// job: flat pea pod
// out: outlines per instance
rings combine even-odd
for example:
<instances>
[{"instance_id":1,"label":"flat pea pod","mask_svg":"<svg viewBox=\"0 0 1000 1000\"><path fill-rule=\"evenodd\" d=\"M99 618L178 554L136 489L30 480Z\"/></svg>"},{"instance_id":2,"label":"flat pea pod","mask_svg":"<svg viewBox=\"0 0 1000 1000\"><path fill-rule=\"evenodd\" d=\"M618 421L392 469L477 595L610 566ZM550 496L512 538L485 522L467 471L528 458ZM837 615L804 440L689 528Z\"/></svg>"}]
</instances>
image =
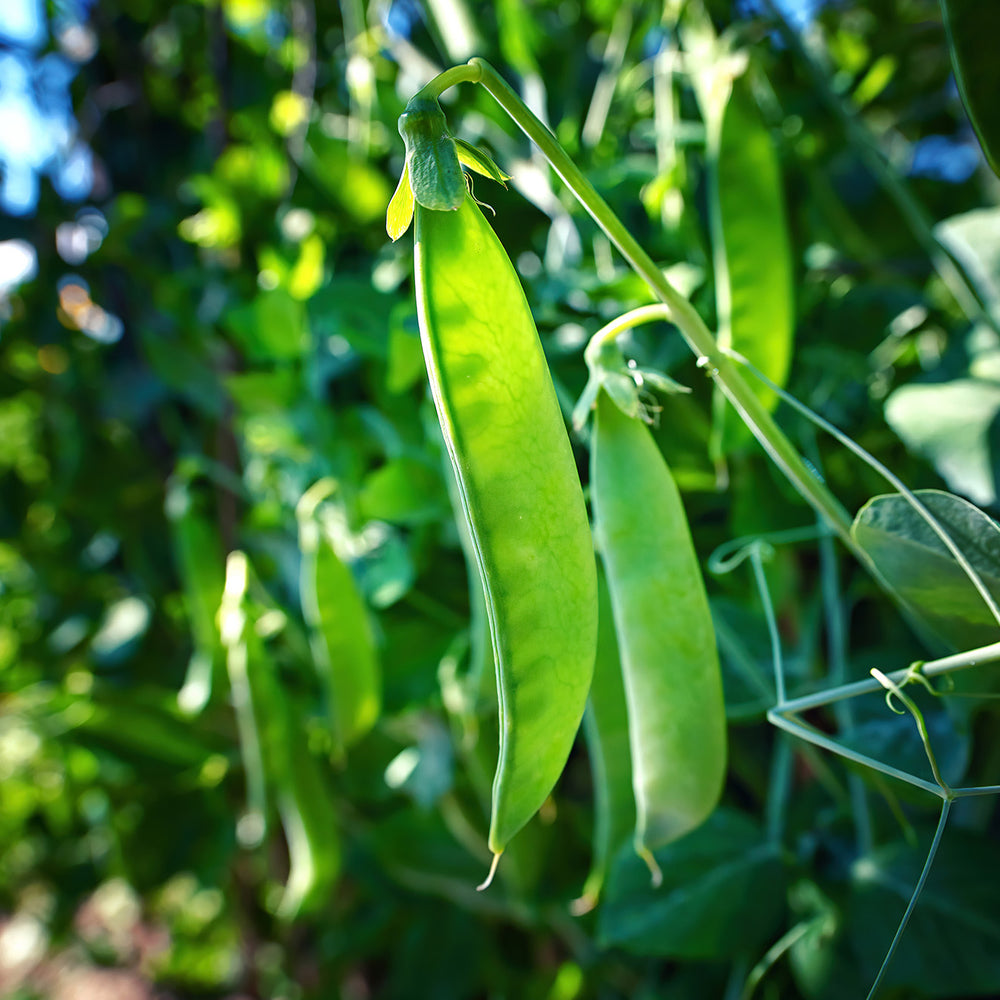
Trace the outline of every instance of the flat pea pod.
<instances>
[{"instance_id":1,"label":"flat pea pod","mask_svg":"<svg viewBox=\"0 0 1000 1000\"><path fill-rule=\"evenodd\" d=\"M244 553L232 552L227 561L226 583L220 614L220 631L227 650L232 699L237 718L241 755L247 778L247 810L238 833L246 846L261 846L267 833L273 804L278 808L289 855L289 876L277 912L284 921L326 905L340 872L341 853L336 812L322 766L308 748L304 707L292 701L279 678L278 667L255 625L261 612L247 595L251 568Z\"/></svg>"},{"instance_id":2,"label":"flat pea pod","mask_svg":"<svg viewBox=\"0 0 1000 1000\"><path fill-rule=\"evenodd\" d=\"M578 914L594 909L601 894L613 857L621 846L627 842L634 829L636 815L631 783L632 770L627 708L610 596L605 576L598 567L599 620L597 652L592 686L584 719L584 734L590 759L594 794L594 810L593 861L581 897L573 903L573 911Z\"/></svg>"},{"instance_id":3,"label":"flat pea pod","mask_svg":"<svg viewBox=\"0 0 1000 1000\"><path fill-rule=\"evenodd\" d=\"M336 754L340 756L372 728L378 717L381 705L381 673L373 632L366 607L348 566L340 559L324 529L317 508L337 488L334 480L322 479L308 489L298 503L299 547L301 556L299 586L302 614L309 631L310 646L317 673L323 686Z\"/></svg>"},{"instance_id":4,"label":"flat pea pod","mask_svg":"<svg viewBox=\"0 0 1000 1000\"><path fill-rule=\"evenodd\" d=\"M1000 61L997 56L997 40L1000 36L1000 4L986 0L940 0L956 81L963 103L989 165L996 175L1000 176Z\"/></svg>"},{"instance_id":5,"label":"flat pea pod","mask_svg":"<svg viewBox=\"0 0 1000 1000\"><path fill-rule=\"evenodd\" d=\"M597 619L596 572L592 541L575 462L536 329L521 286L504 249L472 198L467 197L456 211L431 211L417 205L415 254L418 318L430 387L459 490L485 592L496 669L500 718L500 753L493 788L489 845L496 861L505 846L542 805L563 770L583 714L595 659Z\"/></svg>"},{"instance_id":6,"label":"flat pea pod","mask_svg":"<svg viewBox=\"0 0 1000 1000\"><path fill-rule=\"evenodd\" d=\"M635 847L659 880L652 851L696 828L711 812L719 799L726 768L726 728L720 670L709 606L680 495L662 455L646 425L624 414L603 389L598 395L591 455L591 485L597 543L607 575L619 647L627 708L636 812Z\"/></svg>"},{"instance_id":7,"label":"flat pea pod","mask_svg":"<svg viewBox=\"0 0 1000 1000\"><path fill-rule=\"evenodd\" d=\"M709 165L709 203L720 345L744 355L774 383L784 386L790 366L794 336L794 274L779 157L745 76L736 78L729 87L712 86L704 78L696 88L707 128L706 154ZM721 458L752 443L752 434L718 387L713 400L714 427L710 446L714 458ZM754 390L764 404L773 410L778 398L771 389L756 382Z\"/></svg>"},{"instance_id":8,"label":"flat pea pod","mask_svg":"<svg viewBox=\"0 0 1000 1000\"><path fill-rule=\"evenodd\" d=\"M291 920L302 914L320 911L327 906L339 876L342 858L338 819L327 775L328 768L311 751L303 722L307 714L304 707L288 699L284 705L287 737L284 749L275 753L284 768L284 772L275 775L275 797L289 851L289 875L277 912L282 919Z\"/></svg>"},{"instance_id":9,"label":"flat pea pod","mask_svg":"<svg viewBox=\"0 0 1000 1000\"><path fill-rule=\"evenodd\" d=\"M210 700L216 673L222 673L223 653L216 624L216 618L223 592L225 573L225 558L217 526L197 504L193 484L187 480L175 478L169 484L165 508L170 527L176 563L183 585L184 604L188 616L194 648L183 687L178 694L178 703L184 713L194 715L202 711Z\"/></svg>"}]
</instances>

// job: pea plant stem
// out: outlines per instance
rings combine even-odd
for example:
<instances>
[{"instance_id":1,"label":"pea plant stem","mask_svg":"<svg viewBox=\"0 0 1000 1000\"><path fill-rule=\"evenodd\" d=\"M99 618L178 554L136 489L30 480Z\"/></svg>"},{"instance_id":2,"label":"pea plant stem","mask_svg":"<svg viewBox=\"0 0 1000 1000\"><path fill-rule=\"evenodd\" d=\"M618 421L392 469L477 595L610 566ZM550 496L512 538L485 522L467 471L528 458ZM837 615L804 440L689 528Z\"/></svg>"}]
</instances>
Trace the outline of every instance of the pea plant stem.
<instances>
[{"instance_id":1,"label":"pea plant stem","mask_svg":"<svg viewBox=\"0 0 1000 1000\"><path fill-rule=\"evenodd\" d=\"M718 349L715 339L698 313L687 299L675 289L546 127L526 106L492 66L477 56L466 65L447 70L424 87L418 96L436 98L447 88L460 82L479 83L492 95L529 139L533 141L576 198L658 298L669 308L672 319L700 363L715 380L764 448L796 489L832 527L852 552L864 561L863 555L851 536L849 516L837 500L817 478L760 401L735 364Z\"/></svg>"},{"instance_id":2,"label":"pea plant stem","mask_svg":"<svg viewBox=\"0 0 1000 1000\"><path fill-rule=\"evenodd\" d=\"M869 678L779 703L778 708L782 713L797 714L844 699L852 698L882 689L882 685L874 678ZM925 677L931 677L973 667L981 664L1000 660L1000 642L922 663L918 671ZM894 683L905 682L910 675L912 668L903 668L886 676Z\"/></svg>"}]
</instances>

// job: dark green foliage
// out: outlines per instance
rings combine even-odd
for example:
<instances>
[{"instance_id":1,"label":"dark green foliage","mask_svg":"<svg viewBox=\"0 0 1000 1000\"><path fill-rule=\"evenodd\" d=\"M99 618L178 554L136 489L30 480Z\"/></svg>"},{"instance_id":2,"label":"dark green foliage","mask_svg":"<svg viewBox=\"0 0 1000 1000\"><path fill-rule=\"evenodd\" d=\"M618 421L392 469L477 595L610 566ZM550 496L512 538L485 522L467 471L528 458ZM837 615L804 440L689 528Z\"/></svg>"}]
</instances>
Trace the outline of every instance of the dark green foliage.
<instances>
[{"instance_id":1,"label":"dark green foliage","mask_svg":"<svg viewBox=\"0 0 1000 1000\"><path fill-rule=\"evenodd\" d=\"M997 113L995 96L1000 85L1000 69L994 56L992 46L1000 29L1000 14L994 6L987 4L978 4L973 0L942 0L942 7L956 80L968 115L988 161L996 174L1000 175L1000 117Z\"/></svg>"}]
</instances>

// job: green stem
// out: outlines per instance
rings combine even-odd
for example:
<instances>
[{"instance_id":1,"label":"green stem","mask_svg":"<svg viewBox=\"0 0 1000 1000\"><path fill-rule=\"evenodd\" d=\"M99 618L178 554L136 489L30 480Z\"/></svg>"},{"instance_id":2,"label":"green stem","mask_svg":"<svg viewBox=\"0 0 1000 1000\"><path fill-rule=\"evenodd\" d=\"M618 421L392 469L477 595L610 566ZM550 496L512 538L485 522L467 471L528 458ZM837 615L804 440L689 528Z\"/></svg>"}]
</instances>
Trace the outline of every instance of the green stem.
<instances>
[{"instance_id":1,"label":"green stem","mask_svg":"<svg viewBox=\"0 0 1000 1000\"><path fill-rule=\"evenodd\" d=\"M574 195L623 255L632 268L671 311L671 317L699 361L716 381L765 449L797 490L830 524L850 549L860 555L860 551L850 534L850 518L838 501L814 475L733 363L718 350L714 337L690 302L674 288L549 131L491 66L480 58L473 58L468 66L447 71L426 87L422 93L438 93L453 82L468 81L481 83L539 149Z\"/></svg>"},{"instance_id":2,"label":"green stem","mask_svg":"<svg viewBox=\"0 0 1000 1000\"><path fill-rule=\"evenodd\" d=\"M883 687L876 679L870 678L865 680L844 684L837 688L789 700L776 706L780 711L797 714L830 704L845 698L852 698L878 690ZM1000 642L985 646L955 654L921 664L920 671L926 678L973 667L983 663L1000 661ZM891 672L887 677L895 683L908 681L911 667Z\"/></svg>"},{"instance_id":3,"label":"green stem","mask_svg":"<svg viewBox=\"0 0 1000 1000\"><path fill-rule=\"evenodd\" d=\"M867 996L867 1000L873 1000L882 982L926 882L938 850L947 823L951 808L951 801L946 798L942 803L940 818L921 873L874 982Z\"/></svg>"},{"instance_id":4,"label":"green stem","mask_svg":"<svg viewBox=\"0 0 1000 1000\"><path fill-rule=\"evenodd\" d=\"M774 964L803 937L818 927L826 918L825 914L808 921L803 921L795 925L774 944L751 971L745 982L743 990L740 996L740 1000L750 1000L759 983Z\"/></svg>"},{"instance_id":5,"label":"green stem","mask_svg":"<svg viewBox=\"0 0 1000 1000\"><path fill-rule=\"evenodd\" d=\"M476 65L477 60L470 60L469 64L452 67L438 75L417 92L411 100L438 99L444 91L454 85L464 82L469 82L473 83L482 82L482 73L480 67Z\"/></svg>"},{"instance_id":6,"label":"green stem","mask_svg":"<svg viewBox=\"0 0 1000 1000\"><path fill-rule=\"evenodd\" d=\"M672 317L672 312L669 307L661 304L653 304L633 309L615 318L595 333L591 338L586 349L586 356L595 358L600 355L600 350L605 344L612 343L619 335L640 324L659 320L670 321Z\"/></svg>"},{"instance_id":7,"label":"green stem","mask_svg":"<svg viewBox=\"0 0 1000 1000\"><path fill-rule=\"evenodd\" d=\"M842 744L809 725L791 717L794 713L790 709L777 707L770 710L767 715L768 721L776 727L795 736L841 757L923 790L935 796L943 798L951 794L943 791L940 786L862 753Z\"/></svg>"}]
</instances>

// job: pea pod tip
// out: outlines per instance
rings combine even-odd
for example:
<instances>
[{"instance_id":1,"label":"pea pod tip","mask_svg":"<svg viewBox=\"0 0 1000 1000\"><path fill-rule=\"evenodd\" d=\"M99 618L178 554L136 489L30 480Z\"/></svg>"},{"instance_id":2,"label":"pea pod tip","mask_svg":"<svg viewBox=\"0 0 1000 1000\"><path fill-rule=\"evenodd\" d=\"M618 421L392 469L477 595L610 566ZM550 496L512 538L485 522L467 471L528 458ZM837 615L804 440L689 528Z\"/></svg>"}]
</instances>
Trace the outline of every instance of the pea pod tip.
<instances>
[{"instance_id":1,"label":"pea pod tip","mask_svg":"<svg viewBox=\"0 0 1000 1000\"><path fill-rule=\"evenodd\" d=\"M656 889L662 885L663 878L662 871L653 854L645 845L637 844L635 849L640 858L644 861L650 871L652 888Z\"/></svg>"},{"instance_id":2,"label":"pea pod tip","mask_svg":"<svg viewBox=\"0 0 1000 1000\"><path fill-rule=\"evenodd\" d=\"M496 873L502 852L494 852L489 871L484 881L476 887L476 891L484 891L491 885Z\"/></svg>"}]
</instances>

